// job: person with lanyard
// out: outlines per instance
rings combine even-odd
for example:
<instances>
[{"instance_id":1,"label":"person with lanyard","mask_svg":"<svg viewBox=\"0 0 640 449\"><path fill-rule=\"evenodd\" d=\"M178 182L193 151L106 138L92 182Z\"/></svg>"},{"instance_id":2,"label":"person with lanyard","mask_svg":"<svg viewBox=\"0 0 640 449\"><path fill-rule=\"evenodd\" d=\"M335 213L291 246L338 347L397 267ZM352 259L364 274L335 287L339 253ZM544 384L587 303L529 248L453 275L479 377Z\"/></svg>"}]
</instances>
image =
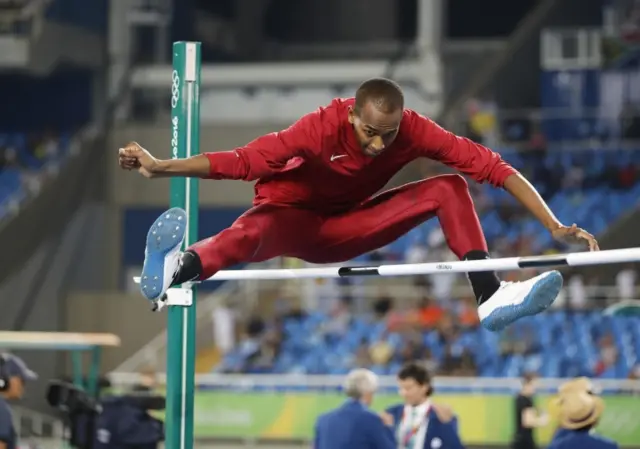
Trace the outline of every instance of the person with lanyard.
<instances>
[{"instance_id":1,"label":"person with lanyard","mask_svg":"<svg viewBox=\"0 0 640 449\"><path fill-rule=\"evenodd\" d=\"M7 401L22 399L27 381L37 379L37 375L27 367L27 365L19 357L9 354L0 354L0 449L16 449L18 436L13 425L12 412Z\"/></svg>"},{"instance_id":2,"label":"person with lanyard","mask_svg":"<svg viewBox=\"0 0 640 449\"><path fill-rule=\"evenodd\" d=\"M381 415L382 420L392 431L395 437L398 449L465 449L458 434L457 423L457 418L449 407L431 401L433 390L430 373L421 363L413 362L405 365L399 372L397 376L399 392L405 403L392 406L386 409Z\"/></svg>"},{"instance_id":3,"label":"person with lanyard","mask_svg":"<svg viewBox=\"0 0 640 449\"><path fill-rule=\"evenodd\" d=\"M515 399L515 431L512 443L512 449L537 449L534 437L533 429L547 425L549 421L549 415L538 412L534 405L534 397L536 390L536 384L537 376L532 373L526 373L523 377L523 384L521 389Z\"/></svg>"}]
</instances>

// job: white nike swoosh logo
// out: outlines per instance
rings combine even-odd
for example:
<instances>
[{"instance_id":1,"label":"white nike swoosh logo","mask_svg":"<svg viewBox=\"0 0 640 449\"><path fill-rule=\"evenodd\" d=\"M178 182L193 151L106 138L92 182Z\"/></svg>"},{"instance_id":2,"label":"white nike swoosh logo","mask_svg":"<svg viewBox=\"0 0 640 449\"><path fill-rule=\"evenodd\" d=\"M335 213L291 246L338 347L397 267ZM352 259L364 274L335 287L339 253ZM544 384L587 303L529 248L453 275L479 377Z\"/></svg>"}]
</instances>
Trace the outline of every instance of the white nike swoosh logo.
<instances>
[{"instance_id":1,"label":"white nike swoosh logo","mask_svg":"<svg viewBox=\"0 0 640 449\"><path fill-rule=\"evenodd\" d=\"M330 159L330 161L333 161L339 158L340 158L348 156L349 155L343 154L339 155L332 155Z\"/></svg>"}]
</instances>

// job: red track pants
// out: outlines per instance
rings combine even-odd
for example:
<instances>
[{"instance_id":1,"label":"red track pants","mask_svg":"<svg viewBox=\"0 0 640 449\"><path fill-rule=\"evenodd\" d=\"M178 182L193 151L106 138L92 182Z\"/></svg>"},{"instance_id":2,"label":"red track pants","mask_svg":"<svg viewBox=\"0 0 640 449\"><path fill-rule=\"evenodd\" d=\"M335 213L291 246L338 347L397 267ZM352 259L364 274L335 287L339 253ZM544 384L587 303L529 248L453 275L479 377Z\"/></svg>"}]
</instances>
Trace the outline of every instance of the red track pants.
<instances>
[{"instance_id":1,"label":"red track pants","mask_svg":"<svg viewBox=\"0 0 640 449\"><path fill-rule=\"evenodd\" d=\"M465 180L460 175L443 175L408 184L380 193L347 212L340 215L325 217L308 210L265 204L250 209L235 221L232 225L215 236L196 243L190 248L199 255L203 268L201 279L209 278L218 271L239 263L264 261L279 256L296 257L312 263L333 263L345 261L389 244L424 221L437 215L449 248L460 258L470 251L477 250L487 251L487 245Z\"/></svg>"}]
</instances>

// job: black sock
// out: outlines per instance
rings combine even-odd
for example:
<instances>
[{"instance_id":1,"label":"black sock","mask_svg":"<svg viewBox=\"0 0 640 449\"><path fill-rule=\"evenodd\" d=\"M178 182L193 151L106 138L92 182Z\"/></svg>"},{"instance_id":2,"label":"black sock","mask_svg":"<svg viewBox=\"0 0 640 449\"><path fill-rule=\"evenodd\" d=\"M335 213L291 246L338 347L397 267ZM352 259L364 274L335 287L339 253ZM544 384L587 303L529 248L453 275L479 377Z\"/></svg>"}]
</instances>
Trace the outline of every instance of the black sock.
<instances>
[{"instance_id":1,"label":"black sock","mask_svg":"<svg viewBox=\"0 0 640 449\"><path fill-rule=\"evenodd\" d=\"M488 271L486 272L471 272L467 274L469 280L479 305L488 299L497 291L500 286L500 280L494 271ZM487 252L479 250L474 250L467 253L463 258L463 260L482 260L491 258Z\"/></svg>"},{"instance_id":2,"label":"black sock","mask_svg":"<svg viewBox=\"0 0 640 449\"><path fill-rule=\"evenodd\" d=\"M199 279L203 271L202 264L200 259L197 253L188 250L183 253L181 257L180 267L171 285L180 285L187 282Z\"/></svg>"}]
</instances>

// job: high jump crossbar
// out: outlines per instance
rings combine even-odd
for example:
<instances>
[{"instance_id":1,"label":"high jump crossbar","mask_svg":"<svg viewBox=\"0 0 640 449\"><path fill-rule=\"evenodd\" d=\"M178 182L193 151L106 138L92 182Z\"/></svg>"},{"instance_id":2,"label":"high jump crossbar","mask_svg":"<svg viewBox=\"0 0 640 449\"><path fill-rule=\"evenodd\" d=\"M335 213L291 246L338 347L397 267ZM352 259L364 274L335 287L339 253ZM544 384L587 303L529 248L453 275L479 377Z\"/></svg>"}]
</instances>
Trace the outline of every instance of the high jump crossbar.
<instances>
[{"instance_id":1,"label":"high jump crossbar","mask_svg":"<svg viewBox=\"0 0 640 449\"><path fill-rule=\"evenodd\" d=\"M540 268L570 266L583 266L603 264L611 264L640 261L640 247L623 249L605 250L594 252L580 252L552 255L516 257L490 259L443 262L350 267L343 266L291 269L270 269L222 270L205 281L252 280L266 280L316 278L328 278L374 276L406 276L428 274L460 273L486 271L507 271L531 268ZM135 276L134 281L139 284L140 278Z\"/></svg>"}]
</instances>

